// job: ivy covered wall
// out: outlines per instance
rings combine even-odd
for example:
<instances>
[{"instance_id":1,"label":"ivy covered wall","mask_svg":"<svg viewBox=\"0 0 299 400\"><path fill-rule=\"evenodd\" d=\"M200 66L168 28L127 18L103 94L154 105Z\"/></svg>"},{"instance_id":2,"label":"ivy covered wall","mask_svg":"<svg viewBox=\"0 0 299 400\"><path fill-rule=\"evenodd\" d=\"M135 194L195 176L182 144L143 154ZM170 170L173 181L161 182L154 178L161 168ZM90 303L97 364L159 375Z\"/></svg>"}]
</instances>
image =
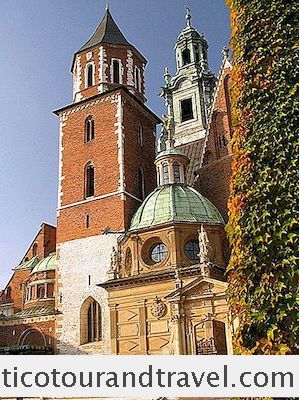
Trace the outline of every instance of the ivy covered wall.
<instances>
[{"instance_id":1,"label":"ivy covered wall","mask_svg":"<svg viewBox=\"0 0 299 400\"><path fill-rule=\"evenodd\" d=\"M233 68L232 109L234 132L232 144L233 152L231 195L229 202L230 220L227 228L232 248L228 277L229 281L229 300L232 316L238 326L234 339L235 354L299 354L299 273L298 240L299 200L298 90L299 86L298 17L299 0L226 0L231 11Z\"/></svg>"}]
</instances>

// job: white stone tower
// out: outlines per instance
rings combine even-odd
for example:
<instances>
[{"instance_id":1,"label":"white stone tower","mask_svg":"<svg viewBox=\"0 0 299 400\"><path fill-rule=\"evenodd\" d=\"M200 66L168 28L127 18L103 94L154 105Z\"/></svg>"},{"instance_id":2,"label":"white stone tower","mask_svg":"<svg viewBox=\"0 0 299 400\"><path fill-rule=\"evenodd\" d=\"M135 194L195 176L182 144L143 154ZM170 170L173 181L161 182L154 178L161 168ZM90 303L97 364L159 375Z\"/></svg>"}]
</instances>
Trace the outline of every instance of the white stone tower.
<instances>
[{"instance_id":1,"label":"white stone tower","mask_svg":"<svg viewBox=\"0 0 299 400\"><path fill-rule=\"evenodd\" d=\"M174 125L173 129L175 142L175 146L178 146L195 141L204 137L206 132L208 112L211 102L212 94L215 82L215 78L213 74L209 69L207 56L208 50L208 44L206 40L191 24L191 16L189 7L187 5L186 10L186 26L179 35L174 48L176 56L176 62L177 70L173 78L169 73L168 68L166 68L164 77L165 83L162 93L168 108L168 114L173 116ZM164 143L162 137L161 145L163 150Z\"/></svg>"}]
</instances>

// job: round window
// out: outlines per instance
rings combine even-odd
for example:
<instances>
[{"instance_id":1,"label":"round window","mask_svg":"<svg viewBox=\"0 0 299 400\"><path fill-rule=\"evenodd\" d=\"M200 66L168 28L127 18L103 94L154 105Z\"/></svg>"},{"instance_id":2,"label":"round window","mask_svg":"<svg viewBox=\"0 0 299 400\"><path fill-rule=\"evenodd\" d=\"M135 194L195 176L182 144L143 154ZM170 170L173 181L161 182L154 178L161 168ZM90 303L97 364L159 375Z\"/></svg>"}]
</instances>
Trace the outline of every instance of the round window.
<instances>
[{"instance_id":1,"label":"round window","mask_svg":"<svg viewBox=\"0 0 299 400\"><path fill-rule=\"evenodd\" d=\"M197 241L193 240L191 241L189 241L185 246L185 253L188 257L189 259L194 260L198 260L199 258L198 253L199 255L199 245Z\"/></svg>"},{"instance_id":2,"label":"round window","mask_svg":"<svg viewBox=\"0 0 299 400\"><path fill-rule=\"evenodd\" d=\"M155 244L151 249L150 253L151 259L154 263L158 263L162 261L166 258L167 254L167 248L165 244L163 243L157 243L159 244Z\"/></svg>"}]
</instances>

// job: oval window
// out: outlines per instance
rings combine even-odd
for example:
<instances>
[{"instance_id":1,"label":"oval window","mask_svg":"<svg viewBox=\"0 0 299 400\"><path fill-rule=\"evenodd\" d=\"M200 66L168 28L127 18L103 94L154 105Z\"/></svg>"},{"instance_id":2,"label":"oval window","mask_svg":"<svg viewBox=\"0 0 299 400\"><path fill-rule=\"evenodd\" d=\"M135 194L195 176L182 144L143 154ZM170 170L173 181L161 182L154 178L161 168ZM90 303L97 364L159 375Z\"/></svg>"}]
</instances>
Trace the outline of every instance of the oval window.
<instances>
[{"instance_id":1,"label":"oval window","mask_svg":"<svg viewBox=\"0 0 299 400\"><path fill-rule=\"evenodd\" d=\"M197 241L193 240L191 241L189 241L185 246L185 253L189 259L194 260L198 260L199 258L198 253L199 255L199 245Z\"/></svg>"},{"instance_id":2,"label":"oval window","mask_svg":"<svg viewBox=\"0 0 299 400\"><path fill-rule=\"evenodd\" d=\"M166 258L167 254L167 246L163 243L157 243L159 244L155 244L151 249L150 253L151 259L154 263L158 263L162 261Z\"/></svg>"}]
</instances>

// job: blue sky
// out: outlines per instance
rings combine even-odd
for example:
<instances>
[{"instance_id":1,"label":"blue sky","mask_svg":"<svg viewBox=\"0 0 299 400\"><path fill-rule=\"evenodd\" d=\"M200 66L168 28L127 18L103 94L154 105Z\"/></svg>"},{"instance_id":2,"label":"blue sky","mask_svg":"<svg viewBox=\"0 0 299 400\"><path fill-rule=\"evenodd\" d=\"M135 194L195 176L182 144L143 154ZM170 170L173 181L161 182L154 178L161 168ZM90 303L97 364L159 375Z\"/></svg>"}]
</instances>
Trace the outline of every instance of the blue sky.
<instances>
[{"instance_id":1,"label":"blue sky","mask_svg":"<svg viewBox=\"0 0 299 400\"><path fill-rule=\"evenodd\" d=\"M90 36L102 18L105 7L105 0L0 0L0 37L1 47L0 80L1 89L0 104L0 131L1 137L0 158L0 288L3 288L11 274L11 268L19 262L42 222L55 223L57 198L58 156L58 120L51 111L71 102L72 90L72 79L69 71L73 55ZM163 101L158 95L162 84L164 66L168 65L174 74L174 56L173 47L177 36L185 24L185 8L186 0L110 0L111 13L128 40L138 48L149 61L146 76L148 104L156 113L161 114L165 112ZM217 74L222 58L221 50L224 45L228 45L230 33L229 13L224 0L189 0L192 17L192 23L201 34L203 32L209 44L209 61L212 71Z\"/></svg>"}]
</instances>

